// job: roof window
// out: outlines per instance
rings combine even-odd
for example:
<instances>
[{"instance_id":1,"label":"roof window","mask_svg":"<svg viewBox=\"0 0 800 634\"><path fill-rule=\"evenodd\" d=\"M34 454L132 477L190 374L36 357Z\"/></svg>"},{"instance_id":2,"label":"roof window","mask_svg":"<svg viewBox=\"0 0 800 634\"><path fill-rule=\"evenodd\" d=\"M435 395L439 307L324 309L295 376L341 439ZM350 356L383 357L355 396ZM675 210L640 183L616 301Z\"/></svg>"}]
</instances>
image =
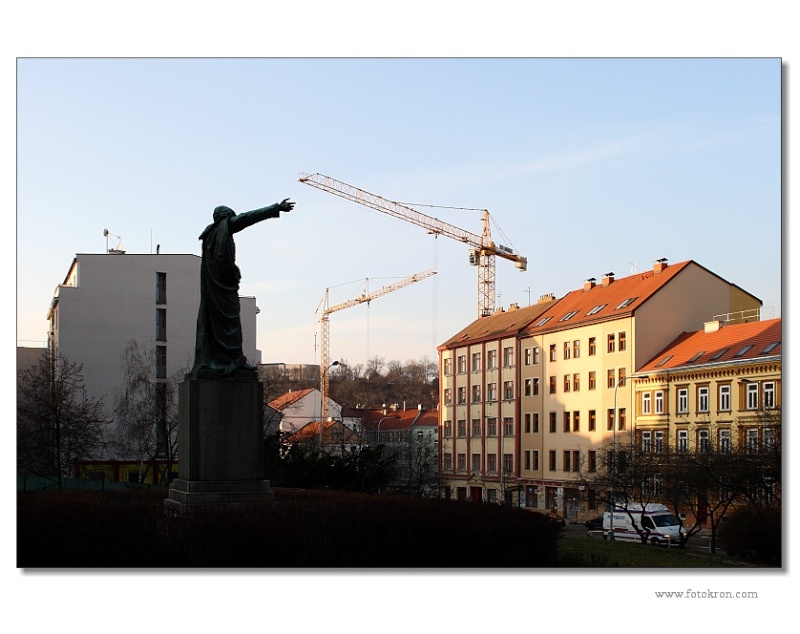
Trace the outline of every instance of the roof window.
<instances>
[{"instance_id":1,"label":"roof window","mask_svg":"<svg viewBox=\"0 0 800 634\"><path fill-rule=\"evenodd\" d=\"M749 351L753 346L754 345L746 345L738 352L734 355L734 358L738 358L741 357Z\"/></svg>"},{"instance_id":2,"label":"roof window","mask_svg":"<svg viewBox=\"0 0 800 634\"><path fill-rule=\"evenodd\" d=\"M711 362L720 358L726 353L728 352L730 348L725 348L716 352L710 359Z\"/></svg>"},{"instance_id":3,"label":"roof window","mask_svg":"<svg viewBox=\"0 0 800 634\"><path fill-rule=\"evenodd\" d=\"M602 304L597 306L596 306L590 310L587 314L587 316L589 315L593 315L598 313L604 308L608 305L606 304Z\"/></svg>"},{"instance_id":4,"label":"roof window","mask_svg":"<svg viewBox=\"0 0 800 634\"><path fill-rule=\"evenodd\" d=\"M671 359L672 359L673 355L669 355L665 357L656 365L656 367L660 367L664 365Z\"/></svg>"},{"instance_id":5,"label":"roof window","mask_svg":"<svg viewBox=\"0 0 800 634\"><path fill-rule=\"evenodd\" d=\"M780 343L781 342L772 342L774 343L770 343L761 353L758 354L766 354L770 352L777 347Z\"/></svg>"},{"instance_id":6,"label":"roof window","mask_svg":"<svg viewBox=\"0 0 800 634\"><path fill-rule=\"evenodd\" d=\"M548 322L551 318L551 316L548 316L539 321L535 326L536 327L542 326Z\"/></svg>"},{"instance_id":7,"label":"roof window","mask_svg":"<svg viewBox=\"0 0 800 634\"><path fill-rule=\"evenodd\" d=\"M633 297L625 300L616 307L616 310L618 310L629 306L635 301L639 298L637 297Z\"/></svg>"},{"instance_id":8,"label":"roof window","mask_svg":"<svg viewBox=\"0 0 800 634\"><path fill-rule=\"evenodd\" d=\"M576 315L579 312L576 310L568 313L562 317L559 321L562 322L567 321Z\"/></svg>"},{"instance_id":9,"label":"roof window","mask_svg":"<svg viewBox=\"0 0 800 634\"><path fill-rule=\"evenodd\" d=\"M705 352L706 351L700 351L688 360L688 363L692 363L697 361Z\"/></svg>"}]
</instances>

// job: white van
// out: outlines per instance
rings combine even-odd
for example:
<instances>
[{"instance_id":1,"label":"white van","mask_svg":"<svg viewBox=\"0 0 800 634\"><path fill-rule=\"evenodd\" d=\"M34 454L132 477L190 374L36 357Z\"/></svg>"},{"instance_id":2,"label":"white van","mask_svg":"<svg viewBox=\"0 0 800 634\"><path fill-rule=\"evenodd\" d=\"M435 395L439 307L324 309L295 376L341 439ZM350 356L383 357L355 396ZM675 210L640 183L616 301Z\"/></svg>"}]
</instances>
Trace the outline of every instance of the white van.
<instances>
[{"instance_id":1,"label":"white van","mask_svg":"<svg viewBox=\"0 0 800 634\"><path fill-rule=\"evenodd\" d=\"M640 531L648 532L648 542L655 545L677 543L685 530L681 525L679 520L664 504L649 503L644 505L637 503L628 503L627 505L617 504L613 516L613 531L615 540L626 540L641 541L640 535L634 526L633 521L637 525ZM607 540L611 525L611 513L605 511L603 521L603 537Z\"/></svg>"}]
</instances>

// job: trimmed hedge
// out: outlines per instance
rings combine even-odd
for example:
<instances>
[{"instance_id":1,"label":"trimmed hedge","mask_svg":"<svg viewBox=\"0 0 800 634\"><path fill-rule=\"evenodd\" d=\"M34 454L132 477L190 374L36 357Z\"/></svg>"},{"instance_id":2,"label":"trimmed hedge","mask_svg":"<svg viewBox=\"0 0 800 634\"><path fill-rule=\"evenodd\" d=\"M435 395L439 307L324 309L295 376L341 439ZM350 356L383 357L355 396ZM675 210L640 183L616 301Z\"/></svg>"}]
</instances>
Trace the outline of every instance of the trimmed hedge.
<instances>
[{"instance_id":1,"label":"trimmed hedge","mask_svg":"<svg viewBox=\"0 0 800 634\"><path fill-rule=\"evenodd\" d=\"M18 568L311 568L528 568L557 566L558 529L545 516L516 508L400 496L383 496L333 491L276 489L276 504L198 508L185 515L164 510L164 491L47 491L18 493Z\"/></svg>"}]
</instances>

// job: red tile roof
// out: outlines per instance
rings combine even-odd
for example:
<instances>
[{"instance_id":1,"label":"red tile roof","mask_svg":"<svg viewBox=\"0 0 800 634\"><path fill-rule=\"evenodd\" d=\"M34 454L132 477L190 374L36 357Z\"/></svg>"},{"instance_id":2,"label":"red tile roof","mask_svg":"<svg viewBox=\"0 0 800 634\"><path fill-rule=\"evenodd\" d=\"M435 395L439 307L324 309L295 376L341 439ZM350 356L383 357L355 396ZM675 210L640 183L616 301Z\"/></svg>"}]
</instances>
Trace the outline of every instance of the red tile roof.
<instances>
[{"instance_id":1,"label":"red tile roof","mask_svg":"<svg viewBox=\"0 0 800 634\"><path fill-rule=\"evenodd\" d=\"M363 421L366 430L377 430L378 421L382 421L380 424L380 431L395 429L407 429L412 425L422 427L434 427L438 426L438 412L435 410L422 410L414 409L394 411L390 410L375 409L364 411Z\"/></svg>"},{"instance_id":2,"label":"red tile roof","mask_svg":"<svg viewBox=\"0 0 800 634\"><path fill-rule=\"evenodd\" d=\"M558 301L554 300L521 308L513 308L484 317L479 318L457 333L438 347L440 350L497 338L499 337L516 335L543 313L554 305Z\"/></svg>"},{"instance_id":3,"label":"red tile roof","mask_svg":"<svg viewBox=\"0 0 800 634\"><path fill-rule=\"evenodd\" d=\"M338 421L328 421L323 424L322 429L323 435L325 442L330 442L334 440L338 442L342 441L346 443L356 443L360 442L358 435L340 422ZM320 432L320 422L314 421L307 424L286 439L286 443L290 443L305 442L318 439Z\"/></svg>"},{"instance_id":4,"label":"red tile roof","mask_svg":"<svg viewBox=\"0 0 800 634\"><path fill-rule=\"evenodd\" d=\"M268 403L271 408L277 411L281 411L286 408L292 405L315 390L317 388L308 388L303 390L291 391L286 393L276 398Z\"/></svg>"},{"instance_id":5,"label":"red tile roof","mask_svg":"<svg viewBox=\"0 0 800 634\"><path fill-rule=\"evenodd\" d=\"M781 339L782 335L781 318L762 321L724 326L715 332L696 331L683 333L637 372L642 373L654 372L736 361L752 361L781 355Z\"/></svg>"},{"instance_id":6,"label":"red tile roof","mask_svg":"<svg viewBox=\"0 0 800 634\"><path fill-rule=\"evenodd\" d=\"M689 265L692 260L664 266L663 270L657 273L654 269L614 280L607 284L587 284L581 289L571 291L525 329L525 333L534 333L572 328L577 325L629 316L660 289Z\"/></svg>"}]
</instances>

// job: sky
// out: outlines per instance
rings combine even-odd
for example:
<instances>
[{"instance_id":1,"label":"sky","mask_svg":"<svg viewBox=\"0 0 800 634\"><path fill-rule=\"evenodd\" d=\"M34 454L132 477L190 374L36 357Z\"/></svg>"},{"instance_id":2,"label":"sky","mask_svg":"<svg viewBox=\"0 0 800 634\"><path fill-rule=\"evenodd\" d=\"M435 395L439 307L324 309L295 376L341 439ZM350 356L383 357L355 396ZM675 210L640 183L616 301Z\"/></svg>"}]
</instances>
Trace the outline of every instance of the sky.
<instances>
[{"instance_id":1,"label":"sky","mask_svg":"<svg viewBox=\"0 0 800 634\"><path fill-rule=\"evenodd\" d=\"M94 0L43 1L6 6L0 72L6 91L3 134L6 168L0 175L8 206L16 209L14 245L6 250L6 270L15 270L17 343L36 345L46 339L46 311L76 252L103 253L106 227L129 253L199 253L199 235L217 204L245 211L289 197L298 204L290 215L253 226L236 238L244 293L259 298L259 343L265 361L314 363L318 303L329 286L333 302L373 289L435 266L436 276L331 317L331 355L357 364L374 355L402 361L435 355L435 346L476 318L477 279L464 246L296 182L301 172L319 172L398 202L490 210L497 236L529 259L527 273L497 260L497 305L526 304L549 292L560 296L611 270L620 276L650 268L654 259L694 260L780 310L790 298L789 218L791 75L797 31L783 0L748 3L642 3L637 0L484 3L408 0L400 5L361 2L251 3L239 0L219 4L142 0L133 7ZM763 626L763 614L791 614L793 548L782 573L737 575L689 572L586 575L579 571L430 571L303 574L227 571L161 576L158 571L136 574L139 587L168 588L169 601L125 617L199 628L249 626L264 619L331 625L331 615L342 615L342 593L360 596L359 617L378 618L386 631L406 631L409 619L385 619L386 596L410 595L421 613L447 611L449 623L475 629L570 623L577 590L583 611L596 624L608 613L610 586L623 592L626 615L675 614L680 623L712 623L737 632ZM119 574L17 571L6 586L14 613L56 625L73 615L89 628L118 616ZM751 602L666 601L654 599L653 590L758 590L757 610ZM480 233L480 212L417 207L474 233ZM482 595L484 610L464 609L466 583L502 588L502 595ZM14 569L13 535L7 535L3 570ZM13 440L7 437L5 464L12 464ZM95 598L91 611L84 607L87 590ZM238 610L216 609L234 600Z\"/></svg>"},{"instance_id":2,"label":"sky","mask_svg":"<svg viewBox=\"0 0 800 634\"><path fill-rule=\"evenodd\" d=\"M237 234L237 260L242 273L241 294L258 298L257 344L264 362L319 363L319 305L327 289L331 305L434 267L438 275L330 317L330 358L361 365L374 356L400 361L435 359L437 346L477 317L477 273L463 244L297 182L300 173L321 173L480 234L482 208L490 212L493 237L529 259L526 273L498 257L496 264L496 306L529 305L548 292L559 297L610 270L620 277L650 268L655 259L694 260L761 299L768 315L781 314L781 59L763 58L558 58L356 59L20 58L17 62L17 339L21 345L44 345L49 303L76 253L99 253L118 242L131 253L200 253L199 235L218 204L243 212L288 198L296 203L295 211Z\"/></svg>"}]
</instances>

